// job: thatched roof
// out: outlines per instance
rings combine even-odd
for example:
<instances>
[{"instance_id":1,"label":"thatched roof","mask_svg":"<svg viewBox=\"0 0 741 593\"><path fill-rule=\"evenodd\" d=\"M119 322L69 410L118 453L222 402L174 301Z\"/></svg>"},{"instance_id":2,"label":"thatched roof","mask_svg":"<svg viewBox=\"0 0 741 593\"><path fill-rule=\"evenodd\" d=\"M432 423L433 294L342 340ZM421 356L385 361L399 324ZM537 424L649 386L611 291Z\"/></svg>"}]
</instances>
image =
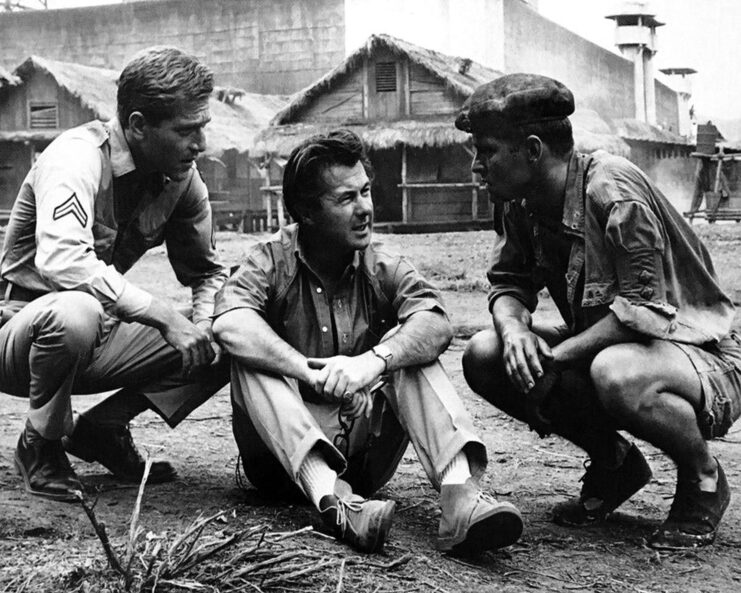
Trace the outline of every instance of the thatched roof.
<instances>
[{"instance_id":1,"label":"thatched roof","mask_svg":"<svg viewBox=\"0 0 741 593\"><path fill-rule=\"evenodd\" d=\"M238 89L217 88L209 104L212 120L206 128L207 149L205 155L218 156L230 149L245 153L251 147L255 134L267 125L278 109L286 103L287 97L247 93ZM107 120L115 116L118 72L111 70L52 60L31 56L16 69L16 73L24 83L33 73L40 71L45 72L84 106L90 108L98 119ZM22 139L21 132L10 132L10 139Z\"/></svg>"},{"instance_id":2,"label":"thatched roof","mask_svg":"<svg viewBox=\"0 0 741 593\"><path fill-rule=\"evenodd\" d=\"M404 58L425 68L442 80L445 86L465 99L481 84L502 75L500 72L469 59L451 56L434 51L385 34L379 34L370 36L363 46L357 49L336 67L312 84L292 96L290 102L276 114L270 125L290 124L294 122L294 117L316 97L323 94L348 73L362 67L363 62L380 49L385 49L396 55Z\"/></svg>"},{"instance_id":3,"label":"thatched roof","mask_svg":"<svg viewBox=\"0 0 741 593\"><path fill-rule=\"evenodd\" d=\"M27 59L16 69L15 74L25 83L34 73L39 71L47 73L55 80L57 84L79 100L82 105L92 110L96 118L106 120L111 118L115 115L116 101L116 82L119 74L112 70L93 67L72 63L46 59L36 56L32 56Z\"/></svg>"},{"instance_id":4,"label":"thatched roof","mask_svg":"<svg viewBox=\"0 0 741 593\"><path fill-rule=\"evenodd\" d=\"M437 121L421 120L405 120L364 124L346 124L342 126L352 130L359 135L370 150L381 150L391 148L396 145L403 144L412 147L439 147L456 144L463 144L469 141L469 135L456 129L451 116L448 120ZM609 124L595 112L590 110L578 110L571 118L574 130L575 143L578 150L588 153L598 149L603 149L621 156L629 156L630 149L624 140L614 134ZM260 157L270 153L286 157L294 147L313 134L325 134L338 126L335 124L295 123L288 125L269 126L256 135L254 144L250 152L252 157Z\"/></svg>"},{"instance_id":5,"label":"thatched roof","mask_svg":"<svg viewBox=\"0 0 741 593\"><path fill-rule=\"evenodd\" d=\"M210 103L210 108L212 119L206 128L207 146L206 154L214 156L222 154L225 150L236 150L241 153L248 152L254 143L256 134L265 127L278 110L287 103L287 98L283 96L249 93L236 89L227 89L216 88Z\"/></svg>"},{"instance_id":6,"label":"thatched roof","mask_svg":"<svg viewBox=\"0 0 741 593\"><path fill-rule=\"evenodd\" d=\"M19 84L20 80L15 76L1 66L0 67L0 89L4 86L13 86Z\"/></svg>"}]
</instances>

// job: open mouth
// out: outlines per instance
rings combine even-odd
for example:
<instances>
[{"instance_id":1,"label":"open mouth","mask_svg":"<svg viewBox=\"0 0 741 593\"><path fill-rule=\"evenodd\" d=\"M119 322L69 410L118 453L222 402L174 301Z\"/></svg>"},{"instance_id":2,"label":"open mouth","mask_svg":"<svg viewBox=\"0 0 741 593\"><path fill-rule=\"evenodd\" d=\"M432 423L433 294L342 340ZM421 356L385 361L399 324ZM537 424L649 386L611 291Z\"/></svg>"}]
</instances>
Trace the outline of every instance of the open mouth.
<instances>
[{"instance_id":1,"label":"open mouth","mask_svg":"<svg viewBox=\"0 0 741 593\"><path fill-rule=\"evenodd\" d=\"M370 228L370 222L365 222L365 223L351 227L354 232L364 232Z\"/></svg>"}]
</instances>

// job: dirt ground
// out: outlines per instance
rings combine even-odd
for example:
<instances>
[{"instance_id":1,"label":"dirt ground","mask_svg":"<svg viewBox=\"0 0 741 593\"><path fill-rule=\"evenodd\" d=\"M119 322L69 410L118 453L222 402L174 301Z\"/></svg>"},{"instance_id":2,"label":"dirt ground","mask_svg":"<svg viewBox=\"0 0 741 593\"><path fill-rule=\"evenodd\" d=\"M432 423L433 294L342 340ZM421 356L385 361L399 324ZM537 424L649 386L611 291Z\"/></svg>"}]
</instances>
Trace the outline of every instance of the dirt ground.
<instances>
[{"instance_id":1,"label":"dirt ground","mask_svg":"<svg viewBox=\"0 0 741 593\"><path fill-rule=\"evenodd\" d=\"M654 470L654 480L604 524L579 530L558 527L549 520L552 506L579 491L583 457L580 451L555 437L540 439L520 423L509 419L471 393L461 376L460 361L467 334L487 324L484 271L493 234L487 232L407 236L381 235L376 238L402 250L443 289L459 334L442 360L470 411L488 449L490 462L483 484L495 497L515 503L524 514L525 530L521 541L505 550L462 562L433 550L439 514L436 492L429 486L412 449L408 450L395 477L377 496L398 501L395 523L384 555L363 557L311 529L317 519L310 506L262 499L241 489L235 479L237 452L231 434L228 392L223 390L172 431L150 412L139 417L131 424L137 443L157 457L166 457L176 465L180 477L175 483L147 486L139 520L147 545L174 540L201 514L207 516L222 510L228 513L207 525L202 536L218 542L250 528L252 534L169 582L160 581L157 591L361 591L376 592L445 591L450 593L544 591L665 592L733 592L741 590L741 498L732 501L714 546L698 551L663 554L646 547L646 539L667 513L674 488L674 467L662 454L645 443L640 444ZM0 592L123 591L123 581L109 568L100 543L80 505L48 502L25 495L13 465L13 452L24 421L25 400L0 395ZM99 465L73 462L89 491L98 491L95 515L105 524L115 550L122 556L138 486L118 486ZM735 300L741 287L741 228L736 225L697 226L712 253L722 281ZM183 303L189 295L177 287L167 267L163 250L152 252L131 274L137 282ZM725 439L712 443L713 453L721 459L734 492L741 484L741 428L737 425ZM236 263L253 236L219 232L217 240L227 262ZM93 403L98 396L76 397L73 405L81 411ZM245 565L240 587L218 575L233 574ZM540 315L554 316L553 306L546 300ZM146 573L136 554L132 570Z\"/></svg>"}]
</instances>

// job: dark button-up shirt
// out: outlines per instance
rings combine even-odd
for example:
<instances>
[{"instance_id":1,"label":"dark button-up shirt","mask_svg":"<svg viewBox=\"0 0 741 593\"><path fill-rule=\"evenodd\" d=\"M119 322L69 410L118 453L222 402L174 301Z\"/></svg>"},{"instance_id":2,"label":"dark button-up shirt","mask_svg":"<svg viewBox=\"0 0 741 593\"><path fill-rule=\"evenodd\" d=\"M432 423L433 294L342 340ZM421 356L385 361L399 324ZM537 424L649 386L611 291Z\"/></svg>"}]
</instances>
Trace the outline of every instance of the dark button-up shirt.
<instances>
[{"instance_id":1,"label":"dark button-up shirt","mask_svg":"<svg viewBox=\"0 0 741 593\"><path fill-rule=\"evenodd\" d=\"M305 258L299 239L299 228L294 224L284 228L265 242L257 244L248 252L246 261L217 294L215 316L241 307L256 310L280 337L307 357L327 357L337 355L358 355L373 347L388 330L420 311L436 311L446 314L440 295L405 258L390 254L381 245L373 244L361 252L355 252L354 259L344 272L331 298Z\"/></svg>"},{"instance_id":2,"label":"dark button-up shirt","mask_svg":"<svg viewBox=\"0 0 741 593\"><path fill-rule=\"evenodd\" d=\"M207 190L195 167L183 181L175 181L158 174L145 179L138 174L121 126L115 118L107 123L95 122L66 131L45 150L25 179L13 208L5 239L0 267L3 278L32 291L82 290L96 296L108 313L126 320L136 320L150 305L151 295L127 281L122 275L149 249L166 242L170 262L179 281L193 290L193 322L208 319L213 312L213 297L226 278L226 270L219 262L213 241L212 217Z\"/></svg>"},{"instance_id":3,"label":"dark button-up shirt","mask_svg":"<svg viewBox=\"0 0 741 593\"><path fill-rule=\"evenodd\" d=\"M505 205L488 275L491 285L489 296L490 309L497 297L507 294L514 296L532 311L537 305L537 291L546 286L564 319L574 332L582 332L611 310L624 325L651 337L695 344L718 341L730 331L734 315L734 305L720 287L708 252L690 226L641 170L624 158L598 151L590 155L574 153L569 164L562 220L558 228L550 229L529 217L522 203L512 202Z\"/></svg>"}]
</instances>

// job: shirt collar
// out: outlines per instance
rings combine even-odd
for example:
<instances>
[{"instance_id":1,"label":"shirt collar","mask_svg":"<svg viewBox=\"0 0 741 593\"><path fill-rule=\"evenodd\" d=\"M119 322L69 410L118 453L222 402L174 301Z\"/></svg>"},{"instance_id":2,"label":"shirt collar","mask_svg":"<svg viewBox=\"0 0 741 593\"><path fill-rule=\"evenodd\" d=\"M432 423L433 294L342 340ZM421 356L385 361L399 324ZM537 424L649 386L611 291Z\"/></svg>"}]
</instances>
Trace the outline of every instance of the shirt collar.
<instances>
[{"instance_id":1,"label":"shirt collar","mask_svg":"<svg viewBox=\"0 0 741 593\"><path fill-rule=\"evenodd\" d=\"M296 227L292 234L293 251L299 261L300 261L309 268L313 273L313 268L308 260L300 238L301 231L300 226L296 223L295 222L292 226ZM360 264L361 252L356 250L353 255L353 259L346 269L345 274L350 270L354 271L357 270Z\"/></svg>"},{"instance_id":2,"label":"shirt collar","mask_svg":"<svg viewBox=\"0 0 741 593\"><path fill-rule=\"evenodd\" d=\"M566 233L575 235L580 237L584 237L585 220L584 207L584 181L586 170L589 164L587 155L573 151L568 168L564 199L564 204L562 220L562 224Z\"/></svg>"},{"instance_id":3,"label":"shirt collar","mask_svg":"<svg viewBox=\"0 0 741 593\"><path fill-rule=\"evenodd\" d=\"M134 171L136 167L127 142L125 136L123 129L117 117L114 117L106 123L110 133L111 159L111 164L114 177L120 177Z\"/></svg>"}]
</instances>

